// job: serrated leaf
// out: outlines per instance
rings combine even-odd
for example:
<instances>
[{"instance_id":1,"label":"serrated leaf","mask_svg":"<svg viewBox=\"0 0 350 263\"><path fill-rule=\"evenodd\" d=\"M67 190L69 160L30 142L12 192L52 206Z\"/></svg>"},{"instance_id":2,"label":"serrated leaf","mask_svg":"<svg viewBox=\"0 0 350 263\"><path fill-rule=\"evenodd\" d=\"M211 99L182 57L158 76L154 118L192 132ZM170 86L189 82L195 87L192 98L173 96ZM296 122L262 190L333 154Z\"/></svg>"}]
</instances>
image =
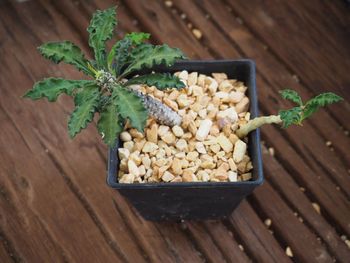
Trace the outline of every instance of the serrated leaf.
<instances>
[{"instance_id":1,"label":"serrated leaf","mask_svg":"<svg viewBox=\"0 0 350 263\"><path fill-rule=\"evenodd\" d=\"M108 69L112 72L113 72L113 67L112 69L113 62L114 60L114 70L117 76L121 73L120 72L121 68L125 65L128 59L129 53L129 49L132 45L132 41L128 38L123 38L125 39L120 40L116 43L115 43L111 49L111 50L108 55L107 61L108 65Z\"/></svg>"},{"instance_id":2,"label":"serrated leaf","mask_svg":"<svg viewBox=\"0 0 350 263\"><path fill-rule=\"evenodd\" d=\"M64 93L68 95L72 95L74 91L80 88L83 88L94 83L94 81L84 80L68 80L60 78L47 78L34 84L33 88L26 93L23 97L29 98L35 100L46 97L50 102L56 101L60 94Z\"/></svg>"},{"instance_id":3,"label":"serrated leaf","mask_svg":"<svg viewBox=\"0 0 350 263\"><path fill-rule=\"evenodd\" d=\"M280 92L281 96L285 99L289 100L295 103L300 106L302 106L303 105L302 100L298 93L296 91L288 89L286 89L281 91Z\"/></svg>"},{"instance_id":4,"label":"serrated leaf","mask_svg":"<svg viewBox=\"0 0 350 263\"><path fill-rule=\"evenodd\" d=\"M120 123L120 119L118 115L118 109L115 103L110 103L105 109L104 111L100 113L100 117L97 126L99 132L102 136L103 139L106 144L112 147L115 146L116 140L120 132L122 132L123 128L121 124Z\"/></svg>"},{"instance_id":5,"label":"serrated leaf","mask_svg":"<svg viewBox=\"0 0 350 263\"><path fill-rule=\"evenodd\" d=\"M144 106L142 101L135 93L120 86L117 86L113 91L112 95L113 99L117 106L118 112L123 119L129 119L131 126L135 128L140 131L143 131L148 117L148 112Z\"/></svg>"},{"instance_id":6,"label":"serrated leaf","mask_svg":"<svg viewBox=\"0 0 350 263\"><path fill-rule=\"evenodd\" d=\"M88 65L88 61L79 47L69 41L64 41L62 42L49 42L41 45L38 49L42 55L46 58L51 60L57 64L63 61L64 62L73 65L78 69L91 76L94 74L89 70Z\"/></svg>"},{"instance_id":7,"label":"serrated leaf","mask_svg":"<svg viewBox=\"0 0 350 263\"><path fill-rule=\"evenodd\" d=\"M171 48L166 44L158 46L147 44L143 44L136 48L132 52L132 59L131 64L127 67L123 73L124 77L132 72L140 70L146 68L152 68L153 66L163 64L167 66L167 67L172 66L177 59L184 59L186 58L180 49L176 48Z\"/></svg>"},{"instance_id":8,"label":"serrated leaf","mask_svg":"<svg viewBox=\"0 0 350 263\"><path fill-rule=\"evenodd\" d=\"M125 85L140 84L144 84L150 86L155 86L159 89L161 90L169 88L173 88L180 89L185 87L185 84L176 76L172 75L169 73L155 73L153 74L149 74L135 77L126 82Z\"/></svg>"},{"instance_id":9,"label":"serrated leaf","mask_svg":"<svg viewBox=\"0 0 350 263\"><path fill-rule=\"evenodd\" d=\"M151 35L149 33L139 32L134 32L127 34L125 37L130 39L131 40L133 45L138 45L142 43L148 39L149 39Z\"/></svg>"},{"instance_id":10,"label":"serrated leaf","mask_svg":"<svg viewBox=\"0 0 350 263\"><path fill-rule=\"evenodd\" d=\"M75 97L74 101L76 106L74 111L72 113L68 122L68 128L70 137L72 138L83 129L87 127L87 126L92 120L100 99L100 95L98 86L94 85L90 85L79 92Z\"/></svg>"},{"instance_id":11,"label":"serrated leaf","mask_svg":"<svg viewBox=\"0 0 350 263\"><path fill-rule=\"evenodd\" d=\"M89 33L89 45L93 48L97 65L98 67L102 67L106 66L105 55L106 55L105 46L106 41L112 38L114 29L117 23L116 18L116 9L117 8L113 7L102 11L98 10L94 13L93 17L87 30Z\"/></svg>"},{"instance_id":12,"label":"serrated leaf","mask_svg":"<svg viewBox=\"0 0 350 263\"><path fill-rule=\"evenodd\" d=\"M309 117L321 107L341 101L343 98L331 92L328 92L318 95L307 102L304 109L303 114L303 119L305 119Z\"/></svg>"},{"instance_id":13,"label":"serrated leaf","mask_svg":"<svg viewBox=\"0 0 350 263\"><path fill-rule=\"evenodd\" d=\"M279 111L279 113L280 117L283 122L283 127L286 128L293 124L300 124L301 120L301 114L302 110L301 107L294 107L294 108L287 110L283 110Z\"/></svg>"}]
</instances>

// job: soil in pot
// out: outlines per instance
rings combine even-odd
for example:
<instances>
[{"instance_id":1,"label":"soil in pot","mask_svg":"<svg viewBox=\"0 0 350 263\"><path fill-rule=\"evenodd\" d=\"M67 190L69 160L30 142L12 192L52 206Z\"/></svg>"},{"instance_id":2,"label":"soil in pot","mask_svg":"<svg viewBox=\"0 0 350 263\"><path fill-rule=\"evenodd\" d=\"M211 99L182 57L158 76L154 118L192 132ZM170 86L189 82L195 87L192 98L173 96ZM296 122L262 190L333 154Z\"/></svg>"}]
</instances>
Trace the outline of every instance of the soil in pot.
<instances>
[{"instance_id":1,"label":"soil in pot","mask_svg":"<svg viewBox=\"0 0 350 263\"><path fill-rule=\"evenodd\" d=\"M120 183L196 182L223 182L246 181L252 178L251 171L253 167L247 152L247 137L243 140L239 139L235 132L239 127L250 119L249 106L249 99L246 95L247 87L241 82L234 79L229 79L225 73L214 73L210 76L191 72L184 71L175 73L187 86L181 90L170 89L162 91L152 87L136 85L132 87L161 101L179 114L183 119L181 125L171 127L159 124L152 118L148 119L144 134L139 132L135 129L127 128L120 136L122 147L118 149L120 164L118 178Z\"/></svg>"}]
</instances>

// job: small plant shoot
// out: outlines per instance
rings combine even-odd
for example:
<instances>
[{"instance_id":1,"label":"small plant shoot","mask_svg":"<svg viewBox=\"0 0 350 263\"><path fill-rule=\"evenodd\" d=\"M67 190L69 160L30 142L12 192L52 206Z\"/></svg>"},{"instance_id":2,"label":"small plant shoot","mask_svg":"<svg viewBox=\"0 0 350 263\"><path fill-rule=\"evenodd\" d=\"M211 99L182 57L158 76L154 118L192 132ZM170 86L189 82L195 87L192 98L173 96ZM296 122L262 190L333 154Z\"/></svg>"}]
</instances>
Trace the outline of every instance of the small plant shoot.
<instances>
[{"instance_id":1,"label":"small plant shoot","mask_svg":"<svg viewBox=\"0 0 350 263\"><path fill-rule=\"evenodd\" d=\"M158 122L169 126L180 125L182 118L173 110L156 99L133 88L134 84L142 84L155 87L161 90L171 88L180 89L186 86L177 76L166 73L153 73L152 68L157 65L172 66L177 60L186 59L182 51L176 48L172 48L165 44L161 45L153 45L145 42L150 38L150 33L132 32L116 42L110 50L106 50L106 41L111 40L114 34L114 29L117 24L116 15L116 7L105 10L95 12L88 27L89 39L89 46L93 49L94 59L87 59L81 49L70 41L52 42L44 44L37 49L46 58L56 63L64 62L74 66L92 79L88 80L69 80L61 78L46 78L34 84L33 88L23 96L35 100L46 97L50 102L56 101L59 95L64 94L74 97L75 108L68 121L68 129L70 137L74 137L92 121L96 113L100 114L97 126L98 130L107 145L114 146L119 135L124 129L127 123L132 127L142 132L144 128L149 115L155 118ZM296 106L287 110L282 110L276 115L258 117L237 129L237 135L243 139L249 132L265 124L272 123L282 124L285 129L293 124L301 125L304 120L308 118L321 107L340 101L342 98L331 92L321 94L304 103L296 92L292 90L283 90L280 95L285 99L292 101ZM149 74L140 74L148 69Z\"/></svg>"}]
</instances>

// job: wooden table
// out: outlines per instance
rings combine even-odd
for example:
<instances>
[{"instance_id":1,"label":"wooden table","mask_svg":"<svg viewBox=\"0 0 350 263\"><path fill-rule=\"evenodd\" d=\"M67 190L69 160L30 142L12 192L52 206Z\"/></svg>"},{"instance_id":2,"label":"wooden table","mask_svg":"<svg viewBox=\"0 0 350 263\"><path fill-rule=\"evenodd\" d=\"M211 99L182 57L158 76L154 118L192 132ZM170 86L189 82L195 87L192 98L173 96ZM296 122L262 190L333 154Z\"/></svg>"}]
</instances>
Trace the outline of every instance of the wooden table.
<instances>
[{"instance_id":1,"label":"wooden table","mask_svg":"<svg viewBox=\"0 0 350 263\"><path fill-rule=\"evenodd\" d=\"M71 101L61 97L56 104L49 104L46 100L31 102L20 97L34 82L47 76L60 76L74 79L82 76L69 66L55 65L40 56L35 47L46 41L68 39L78 44L89 56L86 27L94 10L108 7L115 4L112 0L9 1L1 0L0 5L0 110L1 127L0 146L0 262L257 262L349 262L350 256L349 245L342 240L350 237L350 142L349 138L350 122L350 48L350 7L342 0L327 1L227 0L218 1L202 0L151 1L131 0L120 1L118 11L120 36L129 31L151 32L153 43L164 42L182 49L190 58L253 58L257 65L257 80L261 111L266 115L291 105L280 99L278 90L287 87L297 90L305 99L324 91L334 91L347 100L318 113L302 127L293 127L287 130L272 126L262 128L264 165L266 180L227 220L204 222L156 223L143 221L120 195L106 186L106 150L93 124L73 141L68 138L66 127L67 117L73 106ZM199 29L203 36L199 39L194 36L192 29ZM286 250L291 251L292 257L286 255Z\"/></svg>"}]
</instances>

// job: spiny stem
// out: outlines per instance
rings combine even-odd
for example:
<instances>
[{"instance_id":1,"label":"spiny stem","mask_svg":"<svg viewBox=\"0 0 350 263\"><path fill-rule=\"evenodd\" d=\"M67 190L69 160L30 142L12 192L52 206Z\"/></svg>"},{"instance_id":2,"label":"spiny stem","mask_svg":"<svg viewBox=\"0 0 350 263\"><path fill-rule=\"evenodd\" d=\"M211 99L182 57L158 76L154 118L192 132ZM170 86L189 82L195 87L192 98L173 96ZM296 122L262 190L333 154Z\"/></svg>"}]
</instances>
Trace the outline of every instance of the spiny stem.
<instances>
[{"instance_id":1,"label":"spiny stem","mask_svg":"<svg viewBox=\"0 0 350 263\"><path fill-rule=\"evenodd\" d=\"M257 117L253 119L248 121L248 122L238 129L236 133L239 138L243 138L247 136L249 132L250 132L256 129L265 124L269 124L273 123L278 124L282 123L282 121L279 115L271 115L269 116L265 116Z\"/></svg>"}]
</instances>

